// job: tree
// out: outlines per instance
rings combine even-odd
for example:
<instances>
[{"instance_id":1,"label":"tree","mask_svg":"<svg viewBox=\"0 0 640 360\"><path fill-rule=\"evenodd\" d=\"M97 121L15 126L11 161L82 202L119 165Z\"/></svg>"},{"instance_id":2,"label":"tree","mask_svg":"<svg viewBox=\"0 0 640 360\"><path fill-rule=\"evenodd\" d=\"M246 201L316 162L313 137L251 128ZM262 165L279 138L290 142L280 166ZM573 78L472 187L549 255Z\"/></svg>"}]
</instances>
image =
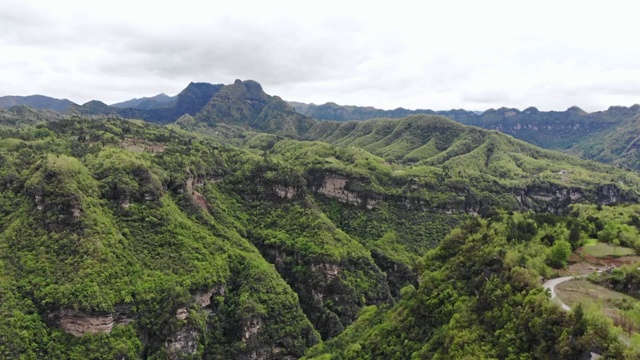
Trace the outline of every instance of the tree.
<instances>
[{"instance_id":1,"label":"tree","mask_svg":"<svg viewBox=\"0 0 640 360\"><path fill-rule=\"evenodd\" d=\"M561 239L557 240L551 248L547 260L550 266L557 268L564 268L567 263L571 253L571 244L565 240Z\"/></svg>"},{"instance_id":2,"label":"tree","mask_svg":"<svg viewBox=\"0 0 640 360\"><path fill-rule=\"evenodd\" d=\"M579 224L574 224L576 225L572 226L570 231L569 238L569 243L571 244L572 248L572 249L576 249L580 244L581 241L580 226Z\"/></svg>"},{"instance_id":3,"label":"tree","mask_svg":"<svg viewBox=\"0 0 640 360\"><path fill-rule=\"evenodd\" d=\"M616 256L616 250L617 248L620 244L620 240L617 238L616 238L612 240L612 244L614 245L614 250L613 255Z\"/></svg>"}]
</instances>

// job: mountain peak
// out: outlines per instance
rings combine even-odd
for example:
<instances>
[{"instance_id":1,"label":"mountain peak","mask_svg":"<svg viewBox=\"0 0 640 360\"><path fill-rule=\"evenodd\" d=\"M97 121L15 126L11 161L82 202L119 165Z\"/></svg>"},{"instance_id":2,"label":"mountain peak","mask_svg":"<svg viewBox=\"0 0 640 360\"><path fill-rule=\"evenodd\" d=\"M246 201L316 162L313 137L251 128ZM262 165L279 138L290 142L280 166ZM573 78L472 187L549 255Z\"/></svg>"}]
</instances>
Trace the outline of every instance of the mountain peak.
<instances>
[{"instance_id":1,"label":"mountain peak","mask_svg":"<svg viewBox=\"0 0 640 360\"><path fill-rule=\"evenodd\" d=\"M266 94L258 82L251 80L244 81L237 79L234 83L223 87L195 117L198 122L214 127L220 124L228 124L244 126L268 132L296 137L313 126L314 120L296 112L294 108L279 97Z\"/></svg>"},{"instance_id":2,"label":"mountain peak","mask_svg":"<svg viewBox=\"0 0 640 360\"><path fill-rule=\"evenodd\" d=\"M586 114L588 113L579 107L577 106L571 106L571 107L567 109L567 112L579 114Z\"/></svg>"}]
</instances>

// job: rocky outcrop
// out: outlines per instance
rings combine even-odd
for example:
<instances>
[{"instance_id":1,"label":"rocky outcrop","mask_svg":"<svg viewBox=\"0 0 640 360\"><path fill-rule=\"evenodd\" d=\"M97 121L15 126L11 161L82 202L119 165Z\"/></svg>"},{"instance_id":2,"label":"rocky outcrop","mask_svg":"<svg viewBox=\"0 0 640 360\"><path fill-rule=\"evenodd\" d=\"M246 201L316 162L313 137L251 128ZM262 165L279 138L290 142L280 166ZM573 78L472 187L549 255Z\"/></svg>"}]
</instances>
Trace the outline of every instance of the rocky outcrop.
<instances>
[{"instance_id":1,"label":"rocky outcrop","mask_svg":"<svg viewBox=\"0 0 640 360\"><path fill-rule=\"evenodd\" d=\"M317 271L317 270L321 271L326 275L327 279L332 279L337 277L342 269L342 267L336 264L328 263L322 263L318 265L317 266L313 264L311 266L312 271Z\"/></svg>"},{"instance_id":2,"label":"rocky outcrop","mask_svg":"<svg viewBox=\"0 0 640 360\"><path fill-rule=\"evenodd\" d=\"M219 284L214 286L210 289L206 291L198 291L193 297L193 301L197 304L203 309L208 309L211 304L211 299L214 295L217 296L224 296L225 292L226 286L225 284ZM189 316L187 308L179 308L176 312L176 318L179 320L186 320Z\"/></svg>"},{"instance_id":3,"label":"rocky outcrop","mask_svg":"<svg viewBox=\"0 0 640 360\"><path fill-rule=\"evenodd\" d=\"M558 213L563 213L567 211L569 205L585 201L606 205L636 200L631 198L621 188L614 184L603 185L595 189L587 190L576 188L564 188L556 184L538 184L527 188L519 194L516 194L516 198L521 207L538 211L544 211Z\"/></svg>"},{"instance_id":4,"label":"rocky outcrop","mask_svg":"<svg viewBox=\"0 0 640 360\"><path fill-rule=\"evenodd\" d=\"M214 286L210 290L203 292L197 292L194 297L195 302L202 308L210 307L211 301L212 296L224 296L225 292L226 286L225 284L219 284Z\"/></svg>"},{"instance_id":5,"label":"rocky outcrop","mask_svg":"<svg viewBox=\"0 0 640 360\"><path fill-rule=\"evenodd\" d=\"M342 202L357 205L363 205L370 209L375 208L378 204L378 200L365 197L353 191L347 189L349 180L338 176L329 175L325 177L323 183L315 191L330 198L334 198Z\"/></svg>"},{"instance_id":6,"label":"rocky outcrop","mask_svg":"<svg viewBox=\"0 0 640 360\"><path fill-rule=\"evenodd\" d=\"M605 205L615 204L619 202L624 201L624 196L622 190L617 186L613 184L604 185L600 186L597 190L598 203Z\"/></svg>"},{"instance_id":7,"label":"rocky outcrop","mask_svg":"<svg viewBox=\"0 0 640 360\"><path fill-rule=\"evenodd\" d=\"M278 197L283 198L291 199L292 198L296 195L297 191L296 187L291 186L287 186L277 185L275 188L275 192Z\"/></svg>"},{"instance_id":8,"label":"rocky outcrop","mask_svg":"<svg viewBox=\"0 0 640 360\"><path fill-rule=\"evenodd\" d=\"M257 317L253 318L252 318L247 321L244 327L242 339L243 342L247 342L253 335L256 335L262 326L262 322L261 318Z\"/></svg>"},{"instance_id":9,"label":"rocky outcrop","mask_svg":"<svg viewBox=\"0 0 640 360\"><path fill-rule=\"evenodd\" d=\"M193 197L193 202L201 209L207 212L208 204L206 198L199 192L194 188L199 187L204 185L203 181L193 177L189 177L186 181L186 188L189 193Z\"/></svg>"},{"instance_id":10,"label":"rocky outcrop","mask_svg":"<svg viewBox=\"0 0 640 360\"><path fill-rule=\"evenodd\" d=\"M171 358L178 358L179 355L184 354L194 354L197 352L199 337L199 333L194 329L188 327L177 332L165 340L165 345L171 354Z\"/></svg>"},{"instance_id":11,"label":"rocky outcrop","mask_svg":"<svg viewBox=\"0 0 640 360\"><path fill-rule=\"evenodd\" d=\"M93 314L67 309L58 311L50 314L49 318L55 321L63 331L76 337L88 334L110 333L115 325L127 325L134 320L129 307L120 306L114 313Z\"/></svg>"},{"instance_id":12,"label":"rocky outcrop","mask_svg":"<svg viewBox=\"0 0 640 360\"><path fill-rule=\"evenodd\" d=\"M400 294L400 290L407 285L411 285L418 286L418 274L411 269L408 265L392 260L382 252L374 250L372 252L372 257L378 266L387 276L387 283L389 284L389 288L392 295L397 298Z\"/></svg>"}]
</instances>

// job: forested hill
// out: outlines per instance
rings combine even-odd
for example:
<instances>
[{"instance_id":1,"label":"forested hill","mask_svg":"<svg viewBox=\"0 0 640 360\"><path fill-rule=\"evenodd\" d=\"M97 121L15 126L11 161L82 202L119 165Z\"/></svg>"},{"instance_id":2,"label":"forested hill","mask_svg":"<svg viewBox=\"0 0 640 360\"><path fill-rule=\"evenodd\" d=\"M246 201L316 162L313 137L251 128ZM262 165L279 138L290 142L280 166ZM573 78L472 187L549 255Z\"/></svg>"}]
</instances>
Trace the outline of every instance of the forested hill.
<instances>
[{"instance_id":1,"label":"forested hill","mask_svg":"<svg viewBox=\"0 0 640 360\"><path fill-rule=\"evenodd\" d=\"M543 148L567 151L587 159L592 159L638 170L640 154L637 150L638 127L634 126L640 117L640 104L629 107L613 106L604 111L588 113L577 107L572 107L564 111L540 111L532 106L522 111L511 108L490 109L483 112L477 112L462 110L437 111L429 110L409 110L401 108L393 110L382 110L370 107L343 106L332 103L319 105L290 102L298 112L318 120L346 121L379 118L401 118L416 114L435 114L444 116L466 125L471 125L487 129L497 130Z\"/></svg>"}]
</instances>

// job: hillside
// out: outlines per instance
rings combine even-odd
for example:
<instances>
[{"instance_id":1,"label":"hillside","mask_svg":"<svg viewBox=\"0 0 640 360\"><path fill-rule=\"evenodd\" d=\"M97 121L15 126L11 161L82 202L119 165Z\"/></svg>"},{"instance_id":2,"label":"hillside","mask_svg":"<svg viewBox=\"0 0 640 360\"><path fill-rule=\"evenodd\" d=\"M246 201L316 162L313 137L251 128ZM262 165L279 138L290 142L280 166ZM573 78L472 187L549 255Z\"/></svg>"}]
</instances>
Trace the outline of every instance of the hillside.
<instances>
[{"instance_id":1,"label":"hillside","mask_svg":"<svg viewBox=\"0 0 640 360\"><path fill-rule=\"evenodd\" d=\"M345 106L330 102L321 105L309 104L299 102L289 101L288 103L295 108L296 111L302 114L318 120L340 121L359 120L365 120L377 118L402 118L410 115L423 114L436 114L431 110L410 110L402 108L398 108L393 110L385 110L379 109L369 106Z\"/></svg>"},{"instance_id":2,"label":"hillside","mask_svg":"<svg viewBox=\"0 0 640 360\"><path fill-rule=\"evenodd\" d=\"M255 81L238 81L220 88L196 113L167 126L110 117L69 116L31 125L29 120L0 127L0 287L0 357L61 358L121 358L286 359L303 357L396 358L483 354L488 357L555 356L578 358L589 350L621 357L613 326L590 313L584 320L561 313L541 291L539 276L549 276L568 259L555 257L555 244L573 225L572 203L608 205L639 201L640 176L614 167L539 148L496 132L462 125L439 115L414 115L406 118L343 122L318 122L296 113L278 97L267 95ZM526 328L534 319L520 318L515 313L535 313L537 329ZM86 107L111 112L109 105L93 101ZM191 96L195 108L206 96ZM468 335L467 348L454 341Z\"/></svg>"},{"instance_id":3,"label":"hillside","mask_svg":"<svg viewBox=\"0 0 640 360\"><path fill-rule=\"evenodd\" d=\"M51 121L55 121L65 118L62 114L49 110L37 110L31 107L23 105L17 105L7 109L0 109L0 127L5 126L18 127L26 125L31 125L43 122Z\"/></svg>"},{"instance_id":4,"label":"hillside","mask_svg":"<svg viewBox=\"0 0 640 360\"><path fill-rule=\"evenodd\" d=\"M638 142L638 138L640 135L640 114L636 114L631 119L612 129L598 136L590 137L582 140L575 145L568 151L582 157L606 163L611 163L621 167L636 170L640 170L640 150Z\"/></svg>"},{"instance_id":5,"label":"hillside","mask_svg":"<svg viewBox=\"0 0 640 360\"><path fill-rule=\"evenodd\" d=\"M613 329L612 322L596 309L579 306L569 314L551 302L540 287L539 276L547 276L544 263L552 263L561 244L571 247L565 240L555 238L558 232L572 226L570 217L539 216L531 214L497 214L489 219L472 219L448 235L438 247L426 253L419 263L421 274L419 287L407 286L401 290L401 300L393 307L370 306L364 309L357 322L336 338L318 345L309 351L304 359L492 359L577 359L592 358L590 353L600 354L613 359L636 358L637 353L623 346L617 340L620 329ZM556 241L548 251L545 243L549 238Z\"/></svg>"},{"instance_id":6,"label":"hillside","mask_svg":"<svg viewBox=\"0 0 640 360\"><path fill-rule=\"evenodd\" d=\"M634 144L635 137L621 135L635 130L634 125L640 113L640 105L635 105L629 108L623 107L611 107L605 111L588 113L577 107L570 108L565 111L540 111L532 106L522 111L510 108L490 109L481 113L462 110L439 111L425 110L408 110L400 108L393 110L382 110L369 107L343 106L332 103L318 105L290 102L299 112L318 120L335 120L339 121L362 120L377 118L402 118L410 115L421 114L441 115L466 125L470 125L502 132L527 142L547 149L562 150L577 154L585 158L618 165L635 170L639 169L635 160L638 156Z\"/></svg>"},{"instance_id":7,"label":"hillside","mask_svg":"<svg viewBox=\"0 0 640 360\"><path fill-rule=\"evenodd\" d=\"M41 110L53 110L59 112L63 112L76 104L66 99L58 99L41 95L33 95L29 96L6 96L0 97L0 108L4 108L7 109L15 106L22 105Z\"/></svg>"},{"instance_id":8,"label":"hillside","mask_svg":"<svg viewBox=\"0 0 640 360\"><path fill-rule=\"evenodd\" d=\"M547 149L560 150L590 159L634 170L639 170L638 152L635 145L636 122L640 114L640 105L629 107L611 107L605 111L588 113L575 106L564 111L540 111L533 107L522 110L508 108L492 109L482 112L459 110L442 111L397 109L393 110L383 110L370 107L344 106L333 103L318 105L284 101L279 97L266 94L256 81L238 81L229 85L201 83L191 83L179 94L172 98L162 93L154 97L133 99L110 106L99 101L91 101L81 106L60 100L38 96L2 98L7 106L20 102L32 104L34 108L51 109L68 114L118 116L131 119L140 119L150 122L164 124L176 122L184 128L212 135L237 137L238 133L234 128L279 134L297 138L320 138L318 134L308 136L304 134L316 123L311 119L340 121L363 120L378 118L398 119L417 114L444 116L463 124L502 132L527 142ZM320 131L325 127L317 126L315 132Z\"/></svg>"}]
</instances>

